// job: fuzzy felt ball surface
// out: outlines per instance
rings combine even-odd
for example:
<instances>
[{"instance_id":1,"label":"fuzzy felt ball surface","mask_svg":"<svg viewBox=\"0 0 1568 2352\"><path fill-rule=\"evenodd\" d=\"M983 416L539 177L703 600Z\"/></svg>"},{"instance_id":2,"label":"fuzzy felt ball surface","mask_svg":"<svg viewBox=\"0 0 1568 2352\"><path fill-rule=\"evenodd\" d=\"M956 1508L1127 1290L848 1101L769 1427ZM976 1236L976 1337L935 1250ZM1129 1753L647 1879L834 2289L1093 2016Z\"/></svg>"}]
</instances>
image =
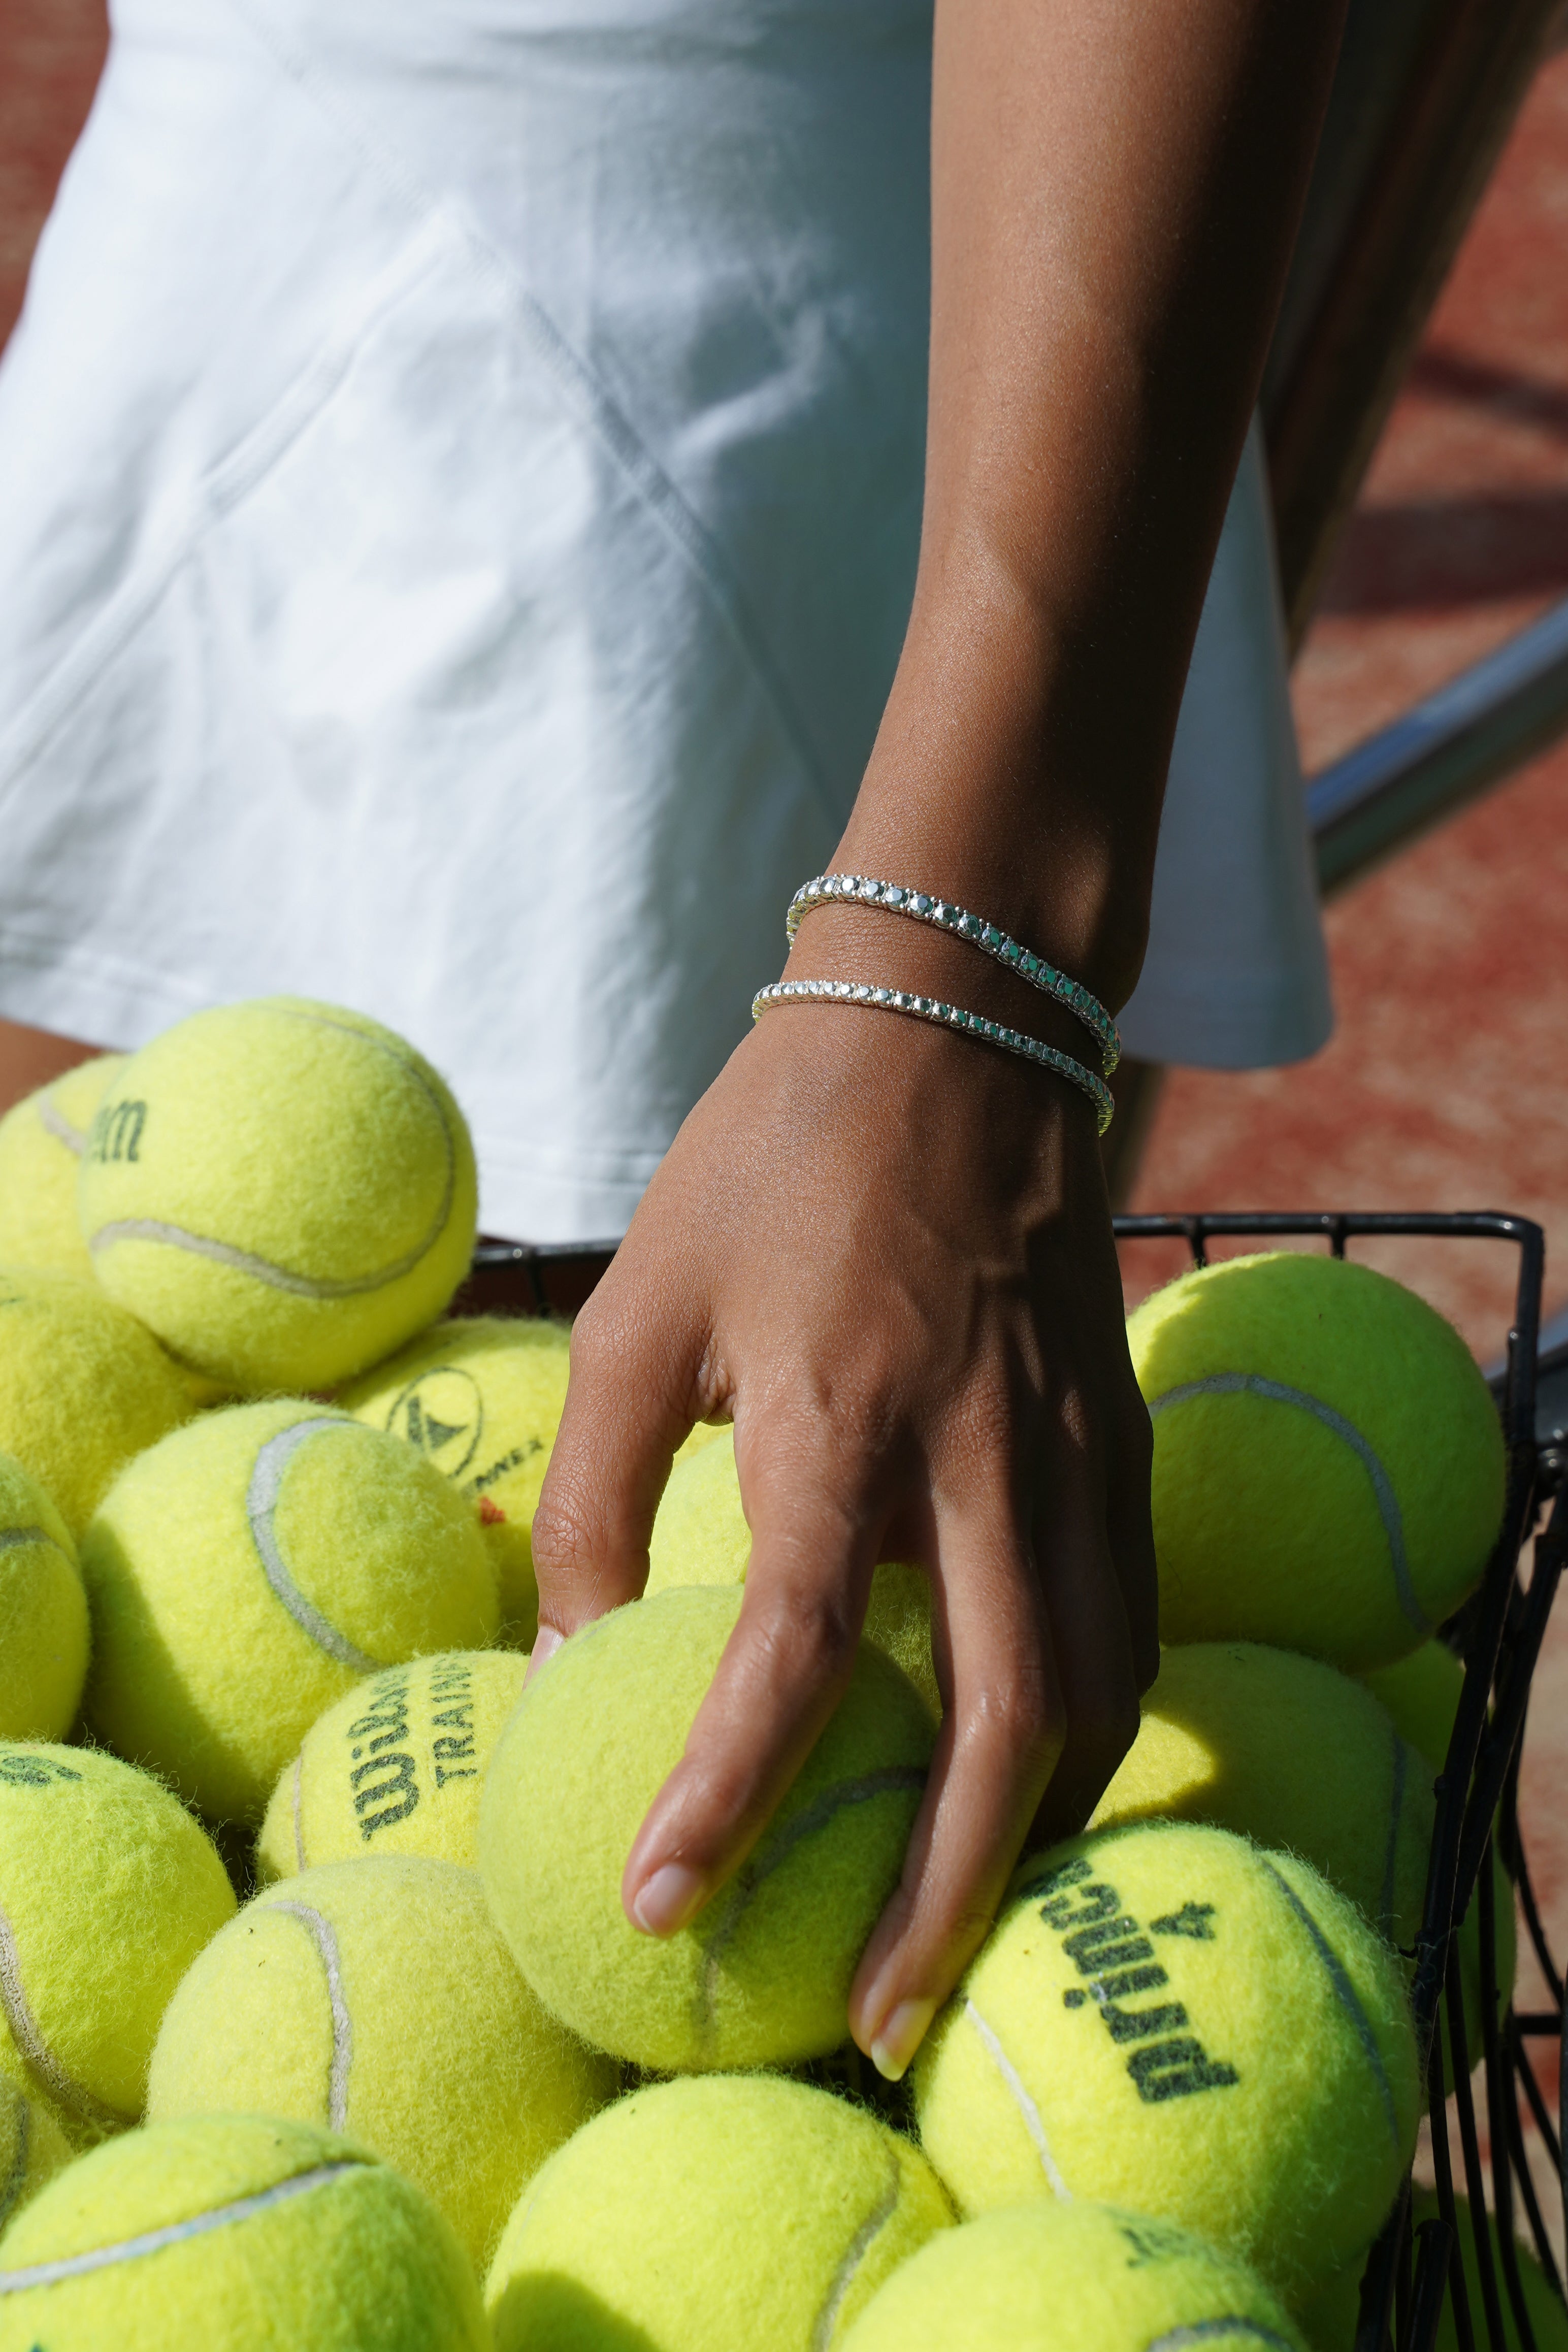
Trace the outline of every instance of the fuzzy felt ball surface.
<instances>
[{"instance_id":1,"label":"fuzzy felt ball surface","mask_svg":"<svg viewBox=\"0 0 1568 2352\"><path fill-rule=\"evenodd\" d=\"M187 1380L143 1326L91 1283L73 1276L0 1267L0 1450L16 1459L45 1489L79 1541L102 1496L125 1463L185 1421L193 1407Z\"/></svg>"},{"instance_id":2,"label":"fuzzy felt ball surface","mask_svg":"<svg viewBox=\"0 0 1568 2352\"><path fill-rule=\"evenodd\" d=\"M448 2227L409 2182L352 2142L300 2123L245 2116L193 2119L124 2135L60 2173L0 2237L0 2352L163 2352L197 2344L209 2352L280 2352L280 2347L341 2352L490 2352L483 2312L470 2268Z\"/></svg>"},{"instance_id":3,"label":"fuzzy felt ball surface","mask_svg":"<svg viewBox=\"0 0 1568 2352\"><path fill-rule=\"evenodd\" d=\"M531 1526L566 1395L570 1337L566 1326L543 1318L475 1318L441 1321L340 1394L339 1402L372 1426L386 1430L416 1446L466 1496L487 1505L483 1529L496 1566L504 1640L527 1651L537 1629L538 1594L531 1553Z\"/></svg>"},{"instance_id":4,"label":"fuzzy felt ball surface","mask_svg":"<svg viewBox=\"0 0 1568 2352\"><path fill-rule=\"evenodd\" d=\"M1277 2297L1251 2270L1172 2223L1086 2201L1060 2204L1039 2200L998 2210L932 2238L882 2285L847 2335L844 2352L1156 2352L1223 2342L1236 2352L1304 2352L1303 2341Z\"/></svg>"},{"instance_id":5,"label":"fuzzy felt ball surface","mask_svg":"<svg viewBox=\"0 0 1568 2352\"><path fill-rule=\"evenodd\" d=\"M589 2053L548 2013L522 1980L489 1916L476 1873L423 1857L394 1855L310 1869L258 1895L198 1955L166 2010L152 2063L147 2112L154 2122L198 2113L257 2111L344 2130L409 2178L447 2218L475 2264L482 2268L521 2190L541 2163L603 2104L614 2087L613 2069Z\"/></svg>"},{"instance_id":6,"label":"fuzzy felt ball surface","mask_svg":"<svg viewBox=\"0 0 1568 2352\"><path fill-rule=\"evenodd\" d=\"M0 1263L71 1275L81 1280L93 1280L91 1258L80 1229L77 1202L79 1165L93 1116L103 1095L126 1056L104 1054L79 1065L14 1105L0 1120Z\"/></svg>"},{"instance_id":7,"label":"fuzzy felt ball surface","mask_svg":"<svg viewBox=\"0 0 1568 2352\"><path fill-rule=\"evenodd\" d=\"M189 1964L235 1911L235 1897L217 1853L201 1827L161 1782L115 1758L83 1748L0 1743L0 2070L46 2103L75 2142L121 2129L142 2115L149 2061L163 2010Z\"/></svg>"},{"instance_id":8,"label":"fuzzy felt ball surface","mask_svg":"<svg viewBox=\"0 0 1568 2352\"><path fill-rule=\"evenodd\" d=\"M75 1544L52 1501L17 1462L0 1454L0 1738L53 1740L63 1737L75 1718L87 1667L89 1645L88 1610Z\"/></svg>"},{"instance_id":9,"label":"fuzzy felt ball surface","mask_svg":"<svg viewBox=\"0 0 1568 2352\"><path fill-rule=\"evenodd\" d=\"M390 1852L422 1854L470 1866L477 1866L479 1812L483 1774L498 1738L521 1694L529 1660L512 1651L454 1651L416 1659L367 1678L318 1718L276 1786L258 1843L257 1866L263 1880L275 1880L321 1864Z\"/></svg>"},{"instance_id":10,"label":"fuzzy felt ball surface","mask_svg":"<svg viewBox=\"0 0 1568 2352\"><path fill-rule=\"evenodd\" d=\"M487 2280L486 2299L499 2352L831 2352L883 2280L952 2219L946 2196L917 2148L867 2113L822 2091L774 2077L693 2077L645 2089L608 2108L544 2166L510 2219Z\"/></svg>"},{"instance_id":11,"label":"fuzzy felt ball surface","mask_svg":"<svg viewBox=\"0 0 1568 2352\"><path fill-rule=\"evenodd\" d=\"M862 1948L898 1879L931 1753L933 1727L913 1686L879 1651L863 1644L847 1693L746 1863L685 1929L665 1939L638 1933L621 1908L622 1871L642 1818L683 1751L687 1734L739 1615L742 1595L733 1588L686 1587L616 1610L571 1639L525 1693L494 1750L480 1805L480 1864L491 1906L525 1975L546 2003L595 2045L658 2070L743 2067L823 2056L847 2039L847 1993Z\"/></svg>"},{"instance_id":12,"label":"fuzzy felt ball surface","mask_svg":"<svg viewBox=\"0 0 1568 2352\"><path fill-rule=\"evenodd\" d=\"M238 1391L327 1390L377 1361L442 1312L468 1268L475 1234L478 1182L468 1129L443 1080L407 1042L353 1011L282 995L200 1012L163 1033L115 1072L94 1116L79 1173L79 1216L100 1283L196 1370Z\"/></svg>"},{"instance_id":13,"label":"fuzzy felt ball surface","mask_svg":"<svg viewBox=\"0 0 1568 2352\"><path fill-rule=\"evenodd\" d=\"M1020 1867L1012 1898L915 2061L915 2097L923 2147L966 2216L1034 2197L1089 2198L1182 2223L1256 2268L1282 2294L1301 2294L1373 2242L1411 2158L1419 2108L1419 2069L1403 1971L1396 1956L1349 1902L1301 1861L1209 1827L1164 1822L1089 1833Z\"/></svg>"},{"instance_id":14,"label":"fuzzy felt ball surface","mask_svg":"<svg viewBox=\"0 0 1568 2352\"><path fill-rule=\"evenodd\" d=\"M1416 1648L1476 1586L1501 1520L1504 1473L1501 1431L1488 1386L1457 1331L1420 1298L1384 1275L1346 1261L1289 1252L1239 1258L1188 1274L1143 1303L1127 1325L1133 1367L1154 1423L1152 1502L1163 1637L1172 1643L1241 1638L1307 1652L1353 1671L1389 1663Z\"/></svg>"},{"instance_id":15,"label":"fuzzy felt ball surface","mask_svg":"<svg viewBox=\"0 0 1568 2352\"><path fill-rule=\"evenodd\" d=\"M423 1653L487 1644L498 1624L494 1576L473 1506L410 1447L336 1411L287 1398L221 1409L200 1417L131 1463L104 1500L82 1544L82 1566L94 1622L94 1652L85 1703L88 1721L105 1743L156 1767L210 1819L257 1820L311 1723L366 1676Z\"/></svg>"},{"instance_id":16,"label":"fuzzy felt ball surface","mask_svg":"<svg viewBox=\"0 0 1568 2352\"><path fill-rule=\"evenodd\" d=\"M1100 1800L1089 1825L1096 1830L1155 1817L1205 1822L1300 1855L1320 1871L1397 1948L1412 1948L1420 1926L1435 1811L1430 1770L1362 1683L1300 1654L1238 1642L1165 1649L1157 1679L1143 1698L1140 1733Z\"/></svg>"}]
</instances>

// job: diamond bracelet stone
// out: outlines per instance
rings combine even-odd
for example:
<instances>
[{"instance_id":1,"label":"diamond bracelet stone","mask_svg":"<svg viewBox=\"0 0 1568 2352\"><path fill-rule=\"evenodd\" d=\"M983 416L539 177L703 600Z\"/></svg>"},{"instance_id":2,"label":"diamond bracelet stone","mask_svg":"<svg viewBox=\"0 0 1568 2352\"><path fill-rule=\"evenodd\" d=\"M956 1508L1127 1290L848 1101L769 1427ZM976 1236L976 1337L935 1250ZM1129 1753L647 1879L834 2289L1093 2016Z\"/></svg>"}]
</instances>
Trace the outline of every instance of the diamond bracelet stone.
<instances>
[{"instance_id":1,"label":"diamond bracelet stone","mask_svg":"<svg viewBox=\"0 0 1568 2352\"><path fill-rule=\"evenodd\" d=\"M870 877L847 874L828 874L812 879L796 892L786 913L786 935L792 950L804 916L824 903L856 903L876 907L928 923L972 944L1065 1006L1091 1031L1100 1048L1103 1076L1109 1079L1121 1059L1121 1045L1115 1024L1093 993L984 919L942 898Z\"/></svg>"},{"instance_id":2,"label":"diamond bracelet stone","mask_svg":"<svg viewBox=\"0 0 1568 2352\"><path fill-rule=\"evenodd\" d=\"M796 1002L837 1002L899 1012L980 1038L1058 1074L1083 1092L1096 1107L1099 1133L1104 1134L1113 1115L1114 1102L1109 1087L1088 1067L1054 1046L945 1002L896 989L858 982L815 980L774 982L757 992L751 1007L754 1023L768 1010Z\"/></svg>"}]
</instances>

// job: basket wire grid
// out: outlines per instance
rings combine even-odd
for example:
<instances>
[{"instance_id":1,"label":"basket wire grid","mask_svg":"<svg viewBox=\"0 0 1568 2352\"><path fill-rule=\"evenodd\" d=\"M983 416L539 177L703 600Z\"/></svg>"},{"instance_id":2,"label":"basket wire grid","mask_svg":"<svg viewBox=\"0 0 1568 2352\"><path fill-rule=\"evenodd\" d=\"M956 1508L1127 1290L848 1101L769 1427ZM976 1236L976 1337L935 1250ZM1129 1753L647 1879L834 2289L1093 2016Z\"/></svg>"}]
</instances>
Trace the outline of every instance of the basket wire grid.
<instances>
[{"instance_id":1,"label":"basket wire grid","mask_svg":"<svg viewBox=\"0 0 1568 2352\"><path fill-rule=\"evenodd\" d=\"M1548 1413L1537 1423L1537 1358L1545 1240L1539 1226L1522 1218L1490 1213L1410 1215L1369 1213L1129 1216L1115 1220L1118 1240L1180 1239L1200 1266L1216 1239L1277 1245L1287 1238L1322 1236L1339 1257L1356 1238L1413 1236L1501 1241L1518 1250L1516 1297L1505 1370L1494 1380L1509 1464L1504 1521L1479 1590L1441 1633L1466 1665L1462 1696L1437 1792L1423 1922L1414 1954L1413 2004L1420 2045L1428 2052L1428 2106L1437 2215L1412 2229L1409 2181L1370 2255L1363 2282L1354 2352L1433 2352L1447 2296L1458 2352L1544 2352L1531 2324L1515 2250L1515 2231L1523 2221L1546 2277L1561 2300L1564 2288L1527 2157L1524 2135L1532 2122L1555 2171L1568 2229L1568 2044L1562 1975L1548 1947L1518 1823L1520 1752L1531 1679L1568 1547L1568 1492L1561 1433ZM1494 1843L1512 1885L1552 2005L1524 2013L1500 2005L1492 1857ZM1473 1901L1479 1908L1483 2050L1480 2084L1489 2147L1482 2157L1454 1931ZM1489 2206L1498 2228L1474 2231L1475 2299L1459 2257L1455 2193L1465 2195L1476 2218ZM1549 2043L1559 2059L1555 2116L1549 2110L1531 2053ZM1459 2154L1458 2180L1450 2144L1449 2097ZM1521 1556L1533 1534L1533 1559L1526 1580ZM1446 2080L1444 2018L1454 2080Z\"/></svg>"}]
</instances>

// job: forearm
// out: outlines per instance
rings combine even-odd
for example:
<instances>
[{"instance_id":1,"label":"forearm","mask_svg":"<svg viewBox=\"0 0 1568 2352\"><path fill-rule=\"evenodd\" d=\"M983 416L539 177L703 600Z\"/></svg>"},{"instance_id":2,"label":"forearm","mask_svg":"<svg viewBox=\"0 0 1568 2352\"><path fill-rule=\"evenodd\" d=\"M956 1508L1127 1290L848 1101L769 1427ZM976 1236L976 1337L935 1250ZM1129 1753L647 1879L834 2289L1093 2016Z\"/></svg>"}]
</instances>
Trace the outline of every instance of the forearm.
<instances>
[{"instance_id":1,"label":"forearm","mask_svg":"<svg viewBox=\"0 0 1568 2352\"><path fill-rule=\"evenodd\" d=\"M1337 47L1341 8L1329 0L938 0L935 46L931 418L922 546L911 621L892 697L840 855L851 868L901 877L967 901L1121 1003L1132 988L1142 950L1164 773L1203 595L1279 296ZM809 950L813 967L873 961L904 971L910 942L886 939L886 919L838 914ZM1019 986L999 973L978 992L1018 1013ZM922 941L915 955L933 984L953 951Z\"/></svg>"}]
</instances>

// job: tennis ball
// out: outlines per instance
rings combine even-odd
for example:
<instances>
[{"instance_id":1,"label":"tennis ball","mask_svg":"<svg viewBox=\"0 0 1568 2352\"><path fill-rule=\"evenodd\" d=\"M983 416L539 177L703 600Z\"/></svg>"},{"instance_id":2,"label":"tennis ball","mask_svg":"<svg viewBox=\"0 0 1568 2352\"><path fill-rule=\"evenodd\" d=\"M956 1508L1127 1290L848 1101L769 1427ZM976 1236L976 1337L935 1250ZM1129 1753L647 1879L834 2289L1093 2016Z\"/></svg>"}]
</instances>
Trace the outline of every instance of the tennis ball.
<instances>
[{"instance_id":1,"label":"tennis ball","mask_svg":"<svg viewBox=\"0 0 1568 2352\"><path fill-rule=\"evenodd\" d=\"M198 1371L241 1391L331 1389L392 1350L442 1311L466 1272L474 1242L477 1191L473 1151L465 1121L443 1082L410 1045L361 1014L300 999L278 996L198 1013L137 1052L111 1079L94 1118L79 1178L79 1213L100 1283Z\"/></svg>"},{"instance_id":2,"label":"tennis ball","mask_svg":"<svg viewBox=\"0 0 1568 2352\"><path fill-rule=\"evenodd\" d=\"M257 1845L258 1868L263 1881L279 1880L316 1865L387 1851L422 1854L472 1867L477 1864L479 1810L482 1776L497 1738L521 1693L528 1660L511 1652L464 1651L422 1658L383 1672L358 1685L314 1724L275 1789Z\"/></svg>"},{"instance_id":3,"label":"tennis ball","mask_svg":"<svg viewBox=\"0 0 1568 2352\"><path fill-rule=\"evenodd\" d=\"M847 1990L863 1946L897 1883L934 1738L925 1708L901 1673L874 1648L862 1647L845 1696L748 1859L687 1928L666 1939L640 1934L627 1922L619 1898L623 1868L644 1814L683 1752L688 1732L741 1611L734 1590L681 1588L612 1612L571 1639L524 1696L496 1744L481 1795L479 1857L490 1906L524 1975L545 2003L592 2044L658 2070L749 2067L828 2054L847 2037Z\"/></svg>"},{"instance_id":4,"label":"tennis ball","mask_svg":"<svg viewBox=\"0 0 1568 2352\"><path fill-rule=\"evenodd\" d=\"M1298 2315L1298 2323L1312 2352L1352 2352L1359 2313L1361 2276L1364 2264L1359 2261L1339 2274ZM1537 2352L1568 2352L1568 2313L1530 2249L1517 2238L1514 2244L1521 2289ZM1455 2218L1475 2346L1485 2348L1490 2342L1482 2298L1472 2208L1464 2197L1455 2197ZM1488 2225L1508 2352L1521 2352L1521 2340L1501 2263L1501 2251L1495 2216L1488 2214ZM1459 2352L1451 2286L1444 2301L1435 2340L1435 2352ZM1439 2216L1439 2203L1434 2190L1417 2186L1412 2189L1411 2230Z\"/></svg>"},{"instance_id":5,"label":"tennis ball","mask_svg":"<svg viewBox=\"0 0 1568 2352\"><path fill-rule=\"evenodd\" d=\"M570 1333L564 1325L543 1319L484 1318L440 1323L340 1394L338 1402L358 1418L415 1444L468 1496L490 1506L500 1517L488 1517L484 1531L496 1568L504 1636L526 1650L537 1631L538 1597L531 1542L532 1518L566 1396Z\"/></svg>"},{"instance_id":6,"label":"tennis ball","mask_svg":"<svg viewBox=\"0 0 1568 2352\"><path fill-rule=\"evenodd\" d=\"M1133 1366L1154 1423L1152 1503L1163 1634L1171 1643L1243 1638L1302 1651L1354 1670L1385 1664L1415 1649L1478 1583L1500 1522L1505 1475L1502 1437L1489 1391L1457 1332L1420 1298L1383 1275L1344 1261L1284 1253L1242 1258L1187 1275L1145 1302L1127 1325Z\"/></svg>"},{"instance_id":7,"label":"tennis ball","mask_svg":"<svg viewBox=\"0 0 1568 2352\"><path fill-rule=\"evenodd\" d=\"M1402 1737L1420 1754L1434 1778L1443 1771L1464 1683L1464 1666L1440 1641L1432 1641L1393 1666L1368 1672L1362 1678L1387 1709ZM1483 2054L1479 1890L1457 1925L1456 1944L1461 1980L1468 2072ZM1514 1888L1494 1843L1491 1868L1499 2014L1511 1998L1517 1971L1517 1929ZM1451 2086L1455 2071L1445 2002L1439 2008L1439 2023L1445 2042L1447 2078Z\"/></svg>"},{"instance_id":8,"label":"tennis ball","mask_svg":"<svg viewBox=\"0 0 1568 2352\"><path fill-rule=\"evenodd\" d=\"M337 1412L287 1399L222 1408L191 1423L131 1463L104 1500L82 1544L82 1567L93 1617L94 1648L85 1702L88 1722L118 1752L152 1763L211 1819L258 1819L284 1766L315 1719L365 1675L423 1653L484 1644L498 1621L493 1575L472 1507L411 1448Z\"/></svg>"},{"instance_id":9,"label":"tennis ball","mask_svg":"<svg viewBox=\"0 0 1568 2352\"><path fill-rule=\"evenodd\" d=\"M1209 1827L1164 1822L1089 1833L1022 1866L1012 1898L915 2062L915 2101L924 2148L966 2216L1038 2196L1098 2199L1184 2224L1256 2268L1286 2296L1302 2294L1370 2243L1393 2201L1415 2145L1421 2075L1403 1976L1396 1958L1358 1911L1303 1862Z\"/></svg>"},{"instance_id":10,"label":"tennis ball","mask_svg":"<svg viewBox=\"0 0 1568 2352\"><path fill-rule=\"evenodd\" d=\"M72 2149L47 2105L0 2075L0 2228L58 2171L70 2160Z\"/></svg>"},{"instance_id":11,"label":"tennis ball","mask_svg":"<svg viewBox=\"0 0 1568 2352\"><path fill-rule=\"evenodd\" d=\"M79 1226L77 1206L79 1168L90 1122L106 1088L127 1057L110 1053L84 1062L14 1105L0 1120L0 1263L58 1272L91 1281L93 1265Z\"/></svg>"},{"instance_id":12,"label":"tennis ball","mask_svg":"<svg viewBox=\"0 0 1568 2352\"><path fill-rule=\"evenodd\" d=\"M283 2347L342 2352L490 2352L474 2275L447 2226L409 2182L347 2140L300 2123L243 2115L153 2126L98 2148L49 2184L0 2238L0 2352L79 2352L112 2344L116 2352L161 2352L197 2344L209 2352L276 2352Z\"/></svg>"},{"instance_id":13,"label":"tennis ball","mask_svg":"<svg viewBox=\"0 0 1568 2352\"><path fill-rule=\"evenodd\" d=\"M1394 1664L1364 1672L1360 1678L1387 1710L1402 1738L1427 1761L1434 1775L1442 1772L1464 1683L1464 1665L1440 1640L1430 1640Z\"/></svg>"},{"instance_id":14,"label":"tennis ball","mask_svg":"<svg viewBox=\"0 0 1568 2352\"><path fill-rule=\"evenodd\" d=\"M828 2352L886 2276L952 2219L944 2193L918 2150L864 2110L804 2084L756 2075L679 2080L642 2090L607 2108L546 2163L509 2221L485 2284L497 2352L547 2346L567 2352Z\"/></svg>"},{"instance_id":15,"label":"tennis ball","mask_svg":"<svg viewBox=\"0 0 1568 2352\"><path fill-rule=\"evenodd\" d=\"M742 1504L735 1465L733 1429L714 1431L712 1442L684 1460L678 1458L660 1504L650 1542L647 1596L683 1585L743 1585L750 1559L751 1535ZM921 1695L939 1721L942 1709L931 1658L930 1587L923 1570L910 1563L883 1563L874 1571L863 1636L893 1658Z\"/></svg>"},{"instance_id":16,"label":"tennis ball","mask_svg":"<svg viewBox=\"0 0 1568 2352\"><path fill-rule=\"evenodd\" d=\"M196 1953L235 1912L235 1895L213 1844L174 1796L148 1775L114 1758L89 1749L38 1744L0 1743L0 2073L47 2101L77 2141L125 2127L142 2114L147 2066L164 2006Z\"/></svg>"},{"instance_id":17,"label":"tennis ball","mask_svg":"<svg viewBox=\"0 0 1568 2352\"><path fill-rule=\"evenodd\" d=\"M196 1958L168 2006L152 2060L148 2118L254 2110L342 2130L405 2173L444 2214L476 2265L487 2259L521 2189L542 2162L604 2103L616 2086L609 2063L592 2056L546 2011L523 1982L489 1916L476 1872L414 1855L384 1855L310 1870L252 1900Z\"/></svg>"},{"instance_id":18,"label":"tennis ball","mask_svg":"<svg viewBox=\"0 0 1568 2352\"><path fill-rule=\"evenodd\" d=\"M16 1459L49 1495L74 1537L79 1538L105 1490L123 1464L189 1417L192 1403L182 1374L139 1321L90 1284L58 1274L0 1268L0 1449Z\"/></svg>"},{"instance_id":19,"label":"tennis ball","mask_svg":"<svg viewBox=\"0 0 1568 2352\"><path fill-rule=\"evenodd\" d=\"M1512 2242L1521 2291L1536 2352L1568 2352L1568 2312L1530 2249L1518 2238ZM1455 2196L1455 2221L1473 2336L1478 2347L1489 2343L1481 2284L1473 2207L1464 2196ZM1519 2352L1521 2341L1510 2294L1496 2216L1489 2212L1486 2219L1508 2352ZM1451 2290L1445 2300L1436 2338L1436 2352L1458 2352L1459 2338ZM1435 2191L1418 2186L1412 2190L1412 2229L1439 2216L1439 2203ZM1350 2340L1346 2339L1343 2352L1351 2352Z\"/></svg>"},{"instance_id":20,"label":"tennis ball","mask_svg":"<svg viewBox=\"0 0 1568 2352\"><path fill-rule=\"evenodd\" d=\"M1292 2316L1310 2352L1354 2352L1354 2340L1359 2321L1361 2287L1367 2259L1363 2252L1332 2273L1293 2309Z\"/></svg>"},{"instance_id":21,"label":"tennis ball","mask_svg":"<svg viewBox=\"0 0 1568 2352\"><path fill-rule=\"evenodd\" d=\"M1300 2337L1275 2296L1249 2269L1173 2224L1087 2201L1060 2205L1038 2201L993 2212L932 2237L881 2285L845 2338L845 2352L1165 2352L1222 2337L1246 2352L1304 2352Z\"/></svg>"},{"instance_id":22,"label":"tennis ball","mask_svg":"<svg viewBox=\"0 0 1568 2352\"><path fill-rule=\"evenodd\" d=\"M45 1492L18 1463L0 1454L0 1739L52 1739L62 1737L75 1718L87 1666L89 1638L87 1605L75 1546L64 1522Z\"/></svg>"},{"instance_id":23,"label":"tennis ball","mask_svg":"<svg viewBox=\"0 0 1568 2352\"><path fill-rule=\"evenodd\" d=\"M1208 1643L1165 1650L1157 1679L1143 1699L1140 1733L1103 1795L1089 1824L1095 1830L1159 1817L1207 1822L1300 1855L1321 1872L1396 1947L1411 1954L1420 1927L1434 1822L1431 1772L1363 1685L1311 1658L1252 1643Z\"/></svg>"}]
</instances>

